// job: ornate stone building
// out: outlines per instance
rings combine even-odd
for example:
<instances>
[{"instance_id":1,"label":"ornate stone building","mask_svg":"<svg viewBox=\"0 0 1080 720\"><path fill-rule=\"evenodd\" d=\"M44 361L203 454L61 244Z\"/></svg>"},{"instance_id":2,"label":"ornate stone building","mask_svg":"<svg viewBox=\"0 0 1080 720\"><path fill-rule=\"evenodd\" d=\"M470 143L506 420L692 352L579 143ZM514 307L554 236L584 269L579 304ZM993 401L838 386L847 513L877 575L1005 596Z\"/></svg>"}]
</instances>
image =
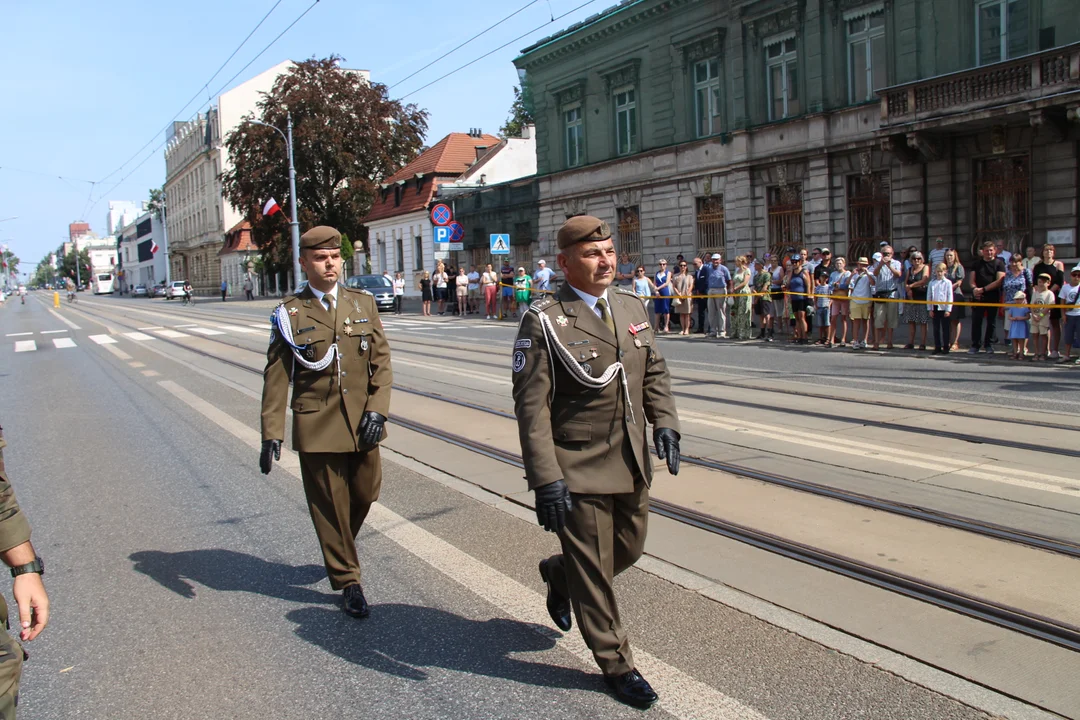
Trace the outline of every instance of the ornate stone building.
<instances>
[{"instance_id":1,"label":"ornate stone building","mask_svg":"<svg viewBox=\"0 0 1080 720\"><path fill-rule=\"evenodd\" d=\"M537 126L540 253L551 254L557 227L570 215L587 212L612 222L620 248L651 266L658 257L723 250L727 259L744 252L786 251L797 246L830 246L841 254L868 254L884 239L925 248L939 234L966 256L978 241L994 238L1013 250L1048 241L1059 243L1059 256L1076 257L1080 123L1080 15L1073 0L629 0L525 49L515 63L524 72Z\"/></svg>"}]
</instances>

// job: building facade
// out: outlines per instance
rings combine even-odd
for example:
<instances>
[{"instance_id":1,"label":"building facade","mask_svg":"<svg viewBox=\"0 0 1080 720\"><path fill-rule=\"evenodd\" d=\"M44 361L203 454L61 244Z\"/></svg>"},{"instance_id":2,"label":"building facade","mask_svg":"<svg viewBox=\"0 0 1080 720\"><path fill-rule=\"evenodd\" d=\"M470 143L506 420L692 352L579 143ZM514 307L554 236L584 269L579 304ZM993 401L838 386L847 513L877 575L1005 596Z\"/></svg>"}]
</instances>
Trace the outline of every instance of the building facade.
<instances>
[{"instance_id":1,"label":"building facade","mask_svg":"<svg viewBox=\"0 0 1080 720\"><path fill-rule=\"evenodd\" d=\"M252 238L252 229L250 223L246 219L233 226L225 235L225 242L219 253L222 278L228 285L229 296L244 297L244 283L250 279L254 296L261 294L261 282L255 270L255 260L259 252Z\"/></svg>"},{"instance_id":2,"label":"building facade","mask_svg":"<svg viewBox=\"0 0 1080 720\"><path fill-rule=\"evenodd\" d=\"M167 264L168 251L162 223L152 212L144 212L118 231L117 288L122 293L129 293L134 286L143 285L149 287L168 281Z\"/></svg>"},{"instance_id":3,"label":"building facade","mask_svg":"<svg viewBox=\"0 0 1080 720\"><path fill-rule=\"evenodd\" d=\"M247 210L234 208L223 198L219 176L230 167L224 138L240 125L245 115L256 112L261 93L269 92L277 78L291 67L291 61L285 61L220 95L209 110L186 122L175 122L170 130L165 152L166 168L165 190L167 213L166 218L170 249L171 274L173 279L190 279L196 294L211 295L220 293L221 268L218 256L225 239L225 230L233 227L242 220Z\"/></svg>"},{"instance_id":4,"label":"building facade","mask_svg":"<svg viewBox=\"0 0 1080 720\"><path fill-rule=\"evenodd\" d=\"M966 258L975 244L990 238L1013 250L1048 241L1059 243L1059 256L1076 257L1080 139L1080 14L1071 0L629 0L524 50L514 63L525 72L537 127L539 202L538 251L551 254L558 226L569 216L588 212L612 223L620 249L650 266L662 255L726 252L726 260L745 251L786 253L799 246L831 246L838 254L867 255L883 240L923 247L940 234Z\"/></svg>"}]
</instances>

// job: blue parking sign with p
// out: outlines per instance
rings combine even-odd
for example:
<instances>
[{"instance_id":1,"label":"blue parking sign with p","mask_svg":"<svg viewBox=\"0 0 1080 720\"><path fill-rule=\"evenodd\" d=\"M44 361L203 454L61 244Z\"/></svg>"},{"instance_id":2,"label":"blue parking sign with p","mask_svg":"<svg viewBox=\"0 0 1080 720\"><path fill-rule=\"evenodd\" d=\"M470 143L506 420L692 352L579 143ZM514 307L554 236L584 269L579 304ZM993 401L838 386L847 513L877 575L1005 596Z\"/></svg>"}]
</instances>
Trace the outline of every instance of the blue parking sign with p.
<instances>
[{"instance_id":1,"label":"blue parking sign with p","mask_svg":"<svg viewBox=\"0 0 1080 720\"><path fill-rule=\"evenodd\" d=\"M433 239L435 243L447 243L451 242L450 236L451 232L449 226L436 226L433 228L434 232L434 237Z\"/></svg>"},{"instance_id":2,"label":"blue parking sign with p","mask_svg":"<svg viewBox=\"0 0 1080 720\"><path fill-rule=\"evenodd\" d=\"M490 253L493 255L510 255L510 234L490 234Z\"/></svg>"}]
</instances>

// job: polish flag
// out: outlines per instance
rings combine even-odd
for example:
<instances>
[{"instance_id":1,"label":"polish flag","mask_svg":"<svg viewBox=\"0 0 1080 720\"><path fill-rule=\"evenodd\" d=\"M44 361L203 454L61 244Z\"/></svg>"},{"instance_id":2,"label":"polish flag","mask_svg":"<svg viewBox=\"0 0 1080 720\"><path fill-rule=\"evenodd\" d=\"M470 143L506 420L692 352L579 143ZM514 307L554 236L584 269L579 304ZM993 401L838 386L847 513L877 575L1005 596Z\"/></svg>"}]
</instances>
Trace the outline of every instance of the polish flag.
<instances>
[{"instance_id":1,"label":"polish flag","mask_svg":"<svg viewBox=\"0 0 1080 720\"><path fill-rule=\"evenodd\" d=\"M281 207L278 204L275 199L271 197L264 206L262 215L267 216L271 216L281 211Z\"/></svg>"},{"instance_id":2,"label":"polish flag","mask_svg":"<svg viewBox=\"0 0 1080 720\"><path fill-rule=\"evenodd\" d=\"M159 250L159 247L155 240L152 239L152 243L150 251L151 251L152 255L156 254Z\"/></svg>"}]
</instances>

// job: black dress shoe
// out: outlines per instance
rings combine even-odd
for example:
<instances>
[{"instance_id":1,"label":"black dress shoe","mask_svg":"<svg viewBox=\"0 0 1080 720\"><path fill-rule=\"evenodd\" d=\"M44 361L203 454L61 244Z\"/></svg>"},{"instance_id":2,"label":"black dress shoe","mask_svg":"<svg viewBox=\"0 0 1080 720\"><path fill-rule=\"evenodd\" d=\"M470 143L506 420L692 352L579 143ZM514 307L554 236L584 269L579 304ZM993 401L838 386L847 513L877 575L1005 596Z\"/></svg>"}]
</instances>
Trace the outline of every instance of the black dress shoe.
<instances>
[{"instance_id":1,"label":"black dress shoe","mask_svg":"<svg viewBox=\"0 0 1080 720\"><path fill-rule=\"evenodd\" d=\"M369 616L369 607L360 584L355 584L346 587L343 592L343 608L345 613L353 617L360 618L365 618Z\"/></svg>"},{"instance_id":2,"label":"black dress shoe","mask_svg":"<svg viewBox=\"0 0 1080 720\"><path fill-rule=\"evenodd\" d=\"M604 675L604 679L609 688L613 690L617 699L625 704L642 709L646 709L650 707L658 700L658 696L649 683L636 670L632 670L616 677Z\"/></svg>"},{"instance_id":3,"label":"black dress shoe","mask_svg":"<svg viewBox=\"0 0 1080 720\"><path fill-rule=\"evenodd\" d=\"M571 605L568 598L557 593L548 577L547 568L548 560L542 560L539 565L540 574L547 587L546 607L553 622L561 631L568 632L572 627Z\"/></svg>"}]
</instances>

